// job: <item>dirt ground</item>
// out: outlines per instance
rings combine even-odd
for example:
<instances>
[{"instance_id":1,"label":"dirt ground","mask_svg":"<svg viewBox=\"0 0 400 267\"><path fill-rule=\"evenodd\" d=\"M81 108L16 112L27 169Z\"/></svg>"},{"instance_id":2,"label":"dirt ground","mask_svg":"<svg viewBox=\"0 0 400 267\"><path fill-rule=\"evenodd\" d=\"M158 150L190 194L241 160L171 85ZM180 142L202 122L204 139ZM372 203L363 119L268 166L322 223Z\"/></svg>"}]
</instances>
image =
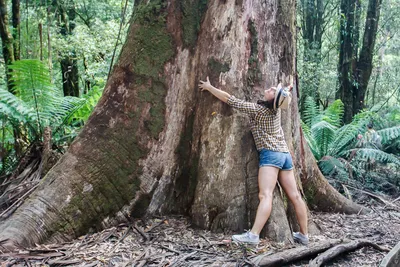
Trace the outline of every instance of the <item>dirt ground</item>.
<instances>
[{"instance_id":1,"label":"dirt ground","mask_svg":"<svg viewBox=\"0 0 400 267\"><path fill-rule=\"evenodd\" d=\"M258 266L254 263L263 256L268 257L279 251L284 251L303 246L296 244L285 245L274 243L264 239L257 247L245 247L229 242L230 235L218 234L193 228L187 218L181 217L171 217L167 218L154 218L145 222L138 220L102 231L98 233L83 236L69 243L42 245L26 250L0 255L1 266L146 266ZM349 240L366 239L378 245L391 249L400 239L400 208L393 203L379 204L375 202L366 204L373 210L367 215L352 215L325 213L312 213L312 219L321 231L321 235L310 235L310 244L332 239L344 239ZM378 266L387 253L368 247L363 247L353 252L342 254L324 266L344 266L348 267L373 266ZM309 259L278 266L308 266Z\"/></svg>"}]
</instances>

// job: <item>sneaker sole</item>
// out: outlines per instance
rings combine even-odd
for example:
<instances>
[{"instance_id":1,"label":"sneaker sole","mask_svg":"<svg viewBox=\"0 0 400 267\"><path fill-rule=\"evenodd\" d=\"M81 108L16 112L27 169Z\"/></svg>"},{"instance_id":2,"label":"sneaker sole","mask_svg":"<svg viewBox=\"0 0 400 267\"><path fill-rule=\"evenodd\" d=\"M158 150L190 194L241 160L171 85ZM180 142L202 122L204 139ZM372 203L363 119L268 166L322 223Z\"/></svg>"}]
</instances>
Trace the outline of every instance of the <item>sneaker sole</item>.
<instances>
[{"instance_id":1,"label":"sneaker sole","mask_svg":"<svg viewBox=\"0 0 400 267\"><path fill-rule=\"evenodd\" d=\"M305 243L300 239L294 237L294 239L293 237L294 241L303 245L308 245L308 242Z\"/></svg>"},{"instance_id":2,"label":"sneaker sole","mask_svg":"<svg viewBox=\"0 0 400 267\"><path fill-rule=\"evenodd\" d=\"M232 236L232 241L242 244L257 245L260 243L258 242L249 242L241 241L233 237Z\"/></svg>"}]
</instances>

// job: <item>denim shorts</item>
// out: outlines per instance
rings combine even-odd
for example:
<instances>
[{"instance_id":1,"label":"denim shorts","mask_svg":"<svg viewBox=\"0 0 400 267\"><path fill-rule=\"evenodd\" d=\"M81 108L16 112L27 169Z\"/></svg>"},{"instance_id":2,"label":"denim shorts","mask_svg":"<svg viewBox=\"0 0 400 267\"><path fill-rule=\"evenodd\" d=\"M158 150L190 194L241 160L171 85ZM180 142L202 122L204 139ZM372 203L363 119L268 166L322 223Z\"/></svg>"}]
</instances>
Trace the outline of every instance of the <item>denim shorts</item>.
<instances>
[{"instance_id":1,"label":"denim shorts","mask_svg":"<svg viewBox=\"0 0 400 267\"><path fill-rule=\"evenodd\" d=\"M281 152L264 149L263 149L259 151L259 166L260 168L266 166L273 166L278 168L282 170L292 170L293 168L293 164L291 154L287 152Z\"/></svg>"}]
</instances>

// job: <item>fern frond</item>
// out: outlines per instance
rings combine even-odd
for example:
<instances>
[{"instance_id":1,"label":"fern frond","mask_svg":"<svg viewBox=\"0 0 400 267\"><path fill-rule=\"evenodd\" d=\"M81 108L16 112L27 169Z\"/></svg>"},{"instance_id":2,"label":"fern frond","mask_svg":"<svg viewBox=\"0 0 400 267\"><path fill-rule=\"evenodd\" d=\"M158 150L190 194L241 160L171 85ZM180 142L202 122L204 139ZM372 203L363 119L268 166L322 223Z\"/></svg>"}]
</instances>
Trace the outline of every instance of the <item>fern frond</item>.
<instances>
[{"instance_id":1,"label":"fern frond","mask_svg":"<svg viewBox=\"0 0 400 267\"><path fill-rule=\"evenodd\" d=\"M345 152L345 153L349 155L353 153L356 156L352 159L355 160L374 160L379 161L385 163L389 162L394 163L398 165L400 165L400 159L395 156L391 154L382 151L378 149L368 148L359 148L357 149L352 149Z\"/></svg>"},{"instance_id":2,"label":"fern frond","mask_svg":"<svg viewBox=\"0 0 400 267\"><path fill-rule=\"evenodd\" d=\"M344 113L344 105L340 99L338 99L333 102L333 103L329 105L327 109L323 111L324 120L337 127L340 127L341 123L342 125L342 120Z\"/></svg>"},{"instance_id":3,"label":"fern frond","mask_svg":"<svg viewBox=\"0 0 400 267\"><path fill-rule=\"evenodd\" d=\"M387 143L391 142L395 139L399 138L400 134L400 126L394 126L396 127L387 128L379 130L377 132L382 138L382 143Z\"/></svg>"},{"instance_id":4,"label":"fern frond","mask_svg":"<svg viewBox=\"0 0 400 267\"><path fill-rule=\"evenodd\" d=\"M329 146L334 139L335 137L335 133L337 129L337 127L333 125L326 121L322 120L314 124L313 125L311 129L312 135L316 141L321 152L321 155L326 155Z\"/></svg>"},{"instance_id":5,"label":"fern frond","mask_svg":"<svg viewBox=\"0 0 400 267\"><path fill-rule=\"evenodd\" d=\"M309 96L305 99L303 115L304 121L304 122L307 126L311 128L314 123L318 121L319 121L320 110L314 100L311 96Z\"/></svg>"},{"instance_id":6,"label":"fern frond","mask_svg":"<svg viewBox=\"0 0 400 267\"><path fill-rule=\"evenodd\" d=\"M50 74L46 65L41 60L27 59L17 61L10 65L10 69L12 69L11 76L11 82L13 85L14 92L26 105L34 109L38 118L38 121L43 122L48 125L48 123L52 118L52 113L56 113L57 101L63 97L62 92L53 85L51 83Z\"/></svg>"},{"instance_id":7,"label":"fern frond","mask_svg":"<svg viewBox=\"0 0 400 267\"><path fill-rule=\"evenodd\" d=\"M103 91L103 90L96 86L91 89L87 94L82 95L81 99L83 99L82 106L73 113L69 121L71 122L74 120L85 121L88 119L101 96Z\"/></svg>"},{"instance_id":8,"label":"fern frond","mask_svg":"<svg viewBox=\"0 0 400 267\"><path fill-rule=\"evenodd\" d=\"M38 132L37 123L37 118L34 109L28 106L22 101L17 97L8 91L4 89L0 88L0 112L8 121L14 125L22 124L32 128L37 128L33 131Z\"/></svg>"},{"instance_id":9,"label":"fern frond","mask_svg":"<svg viewBox=\"0 0 400 267\"><path fill-rule=\"evenodd\" d=\"M347 180L351 177L352 167L348 162L334 157L328 156L324 156L318 163L318 165L322 173L327 176L335 176L341 180Z\"/></svg>"},{"instance_id":10,"label":"fern frond","mask_svg":"<svg viewBox=\"0 0 400 267\"><path fill-rule=\"evenodd\" d=\"M370 114L366 112L363 112L355 115L351 123L343 126L336 131L334 140L331 143L328 149L327 154L332 156L337 157L343 156L343 151L345 151L347 147L351 145L355 142L357 134L365 132L365 126L370 119Z\"/></svg>"},{"instance_id":11,"label":"fern frond","mask_svg":"<svg viewBox=\"0 0 400 267\"><path fill-rule=\"evenodd\" d=\"M300 121L304 136L315 158L318 160L320 159L322 155L321 156L320 150L316 141L312 135L311 133L311 129L302 121Z\"/></svg>"}]
</instances>

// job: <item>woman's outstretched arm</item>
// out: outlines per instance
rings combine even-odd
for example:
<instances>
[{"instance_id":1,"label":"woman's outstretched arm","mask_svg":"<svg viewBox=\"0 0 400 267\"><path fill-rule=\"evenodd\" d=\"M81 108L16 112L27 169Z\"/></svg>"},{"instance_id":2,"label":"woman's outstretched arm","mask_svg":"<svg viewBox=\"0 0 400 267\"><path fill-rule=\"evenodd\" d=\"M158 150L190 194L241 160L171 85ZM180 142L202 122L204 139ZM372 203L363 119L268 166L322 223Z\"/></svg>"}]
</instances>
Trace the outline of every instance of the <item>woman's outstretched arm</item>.
<instances>
[{"instance_id":1,"label":"woman's outstretched arm","mask_svg":"<svg viewBox=\"0 0 400 267\"><path fill-rule=\"evenodd\" d=\"M202 81L201 80L199 86L202 90L202 91L206 90L213 94L216 97L222 101L226 103L231 96L231 95L226 92L214 87L214 86L211 85L208 76L206 82Z\"/></svg>"}]
</instances>

